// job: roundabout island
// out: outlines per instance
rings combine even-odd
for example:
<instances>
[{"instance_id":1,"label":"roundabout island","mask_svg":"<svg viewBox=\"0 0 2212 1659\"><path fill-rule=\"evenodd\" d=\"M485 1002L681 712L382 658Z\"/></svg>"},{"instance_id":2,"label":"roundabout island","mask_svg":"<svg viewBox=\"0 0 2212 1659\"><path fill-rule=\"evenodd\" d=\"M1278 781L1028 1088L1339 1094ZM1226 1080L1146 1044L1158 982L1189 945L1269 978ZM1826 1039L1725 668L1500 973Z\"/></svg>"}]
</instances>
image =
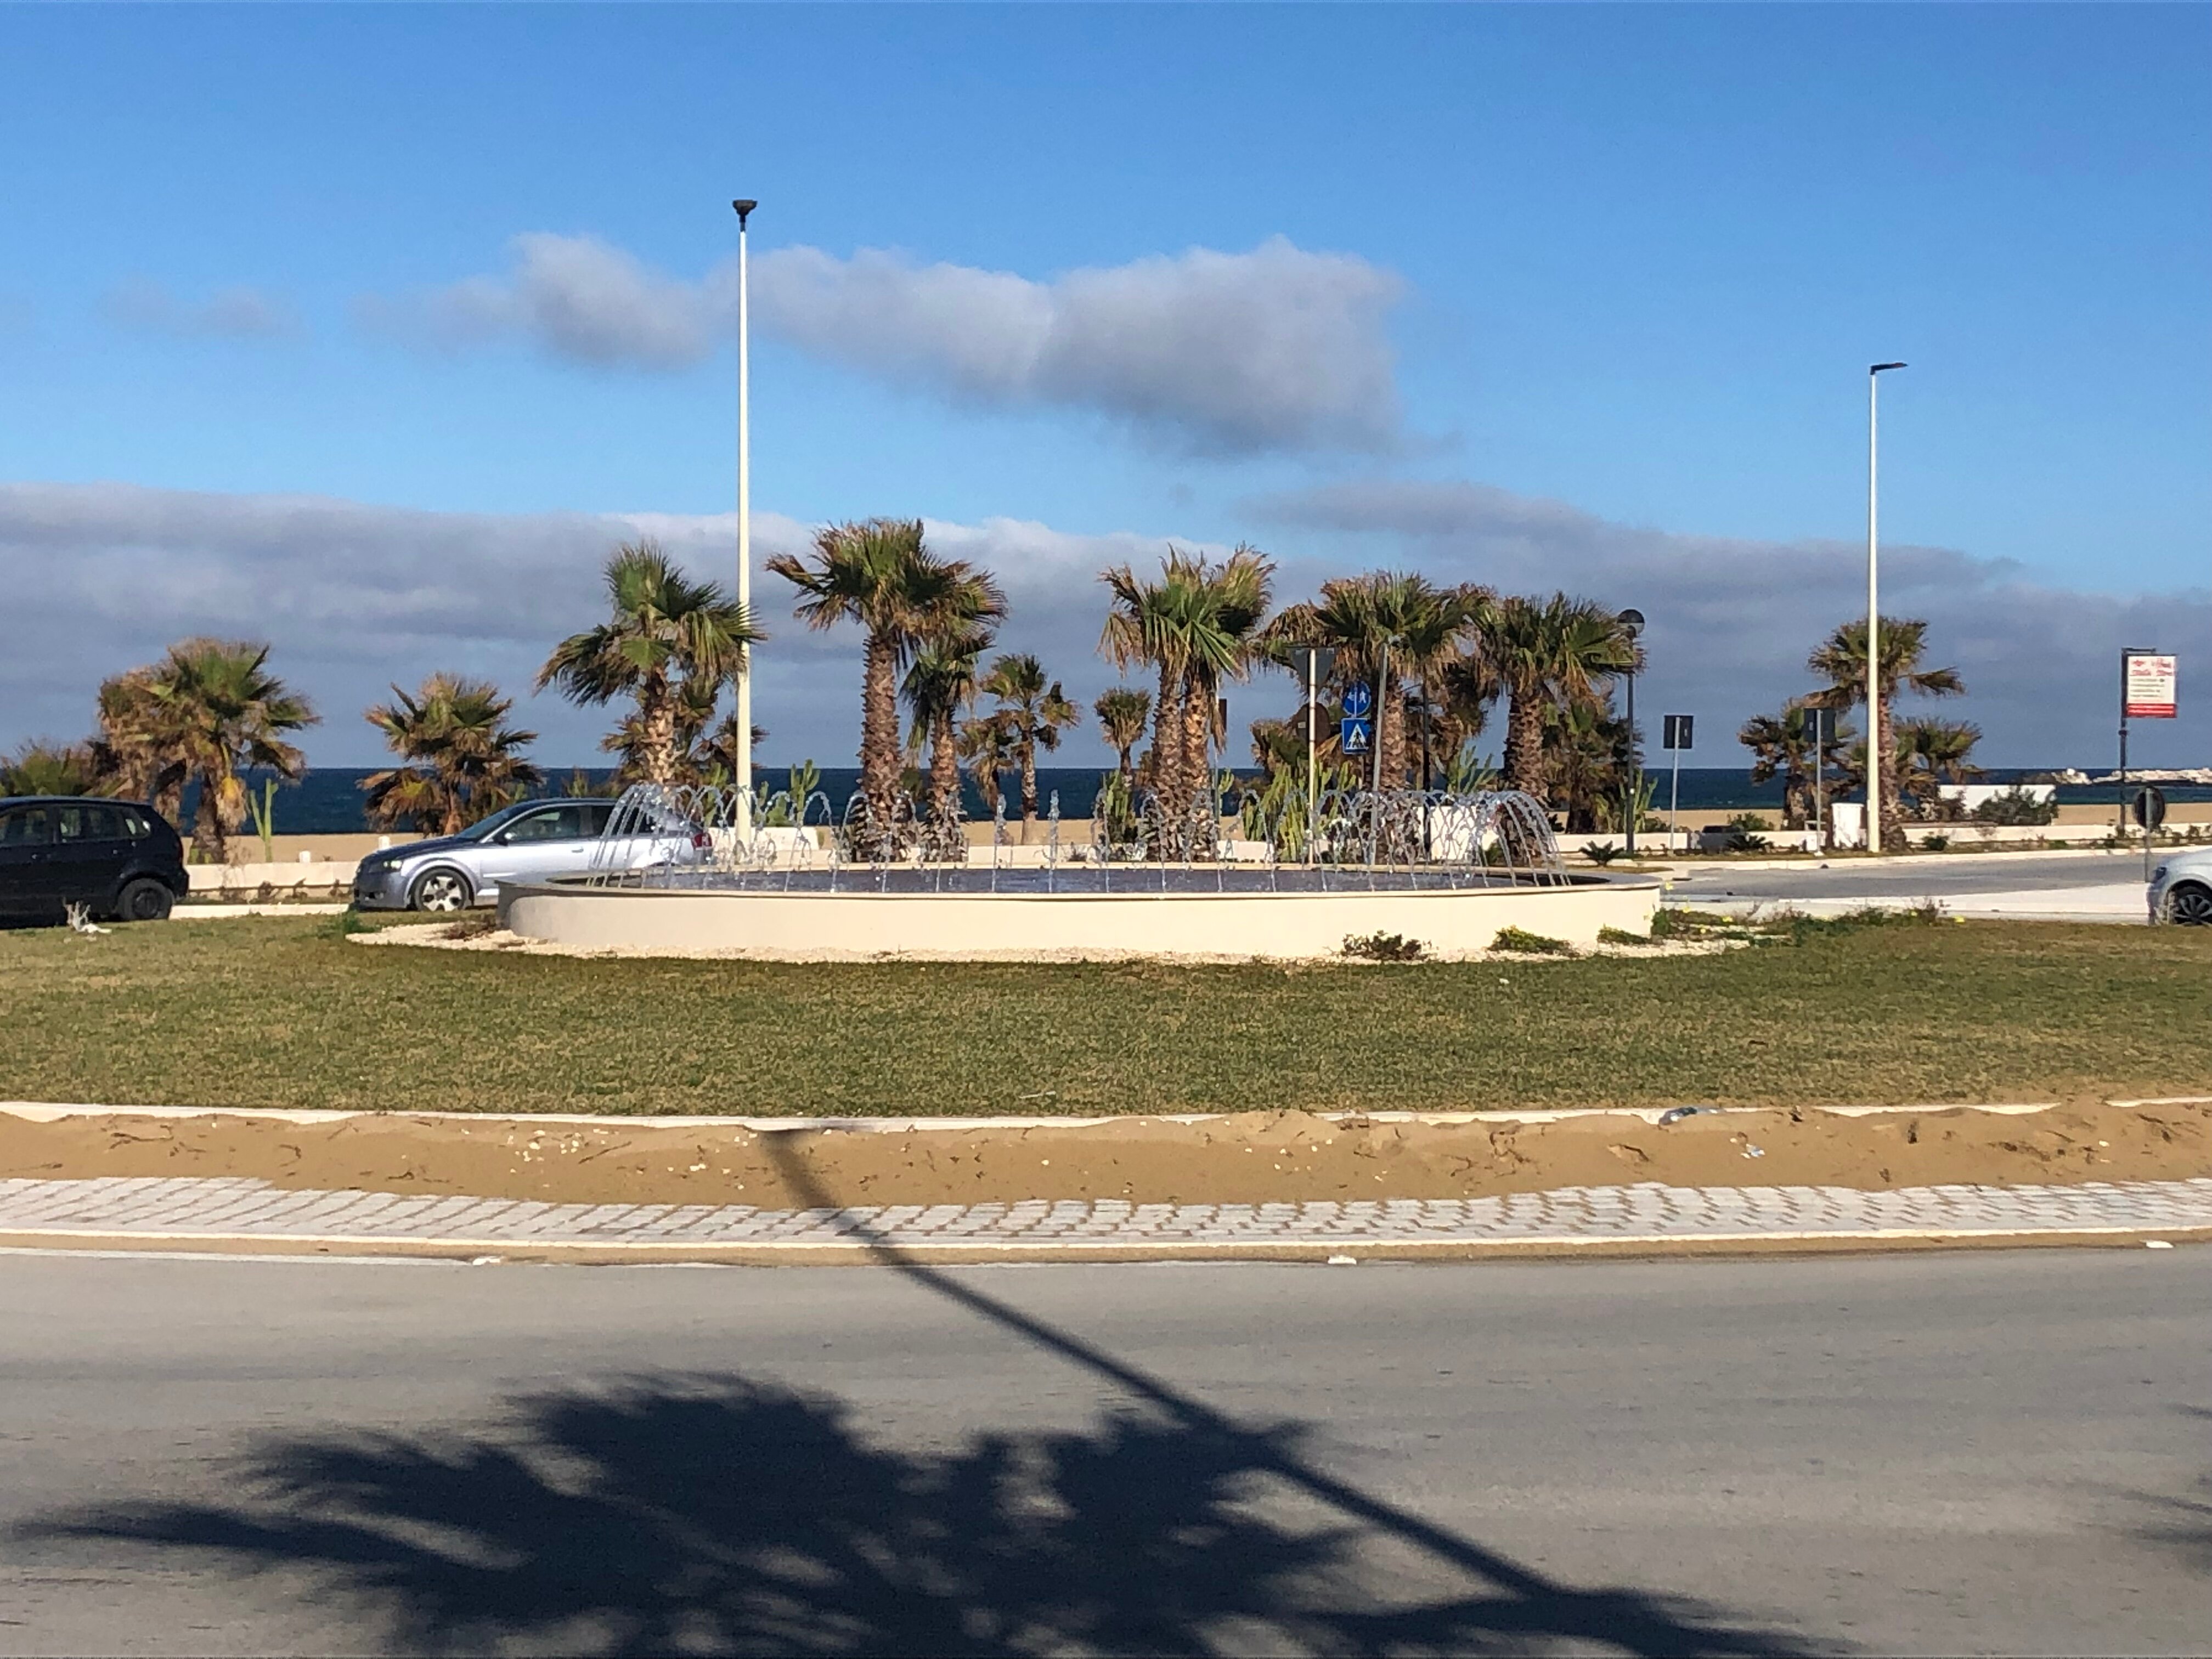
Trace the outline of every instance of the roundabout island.
<instances>
[{"instance_id":1,"label":"roundabout island","mask_svg":"<svg viewBox=\"0 0 2212 1659\"><path fill-rule=\"evenodd\" d=\"M780 960L1311 960L1359 954L1358 941L1382 941L1433 960L1462 958L1490 951L1504 932L1587 946L1607 931L1647 936L1661 894L1656 878L1568 873L1561 865L1547 815L1521 793L1355 792L1326 799L1314 813L1263 813L1250 799L1225 812L1212 799L1188 819L1165 820L1151 803L1064 840L1057 812L1041 821L1042 843L1019 844L1000 817L984 842L950 813L921 813L904 796L885 804L857 795L834 823L826 798L770 801L751 813L727 792L641 786L623 796L589 872L502 891L501 925L521 938L581 949Z\"/></svg>"}]
</instances>

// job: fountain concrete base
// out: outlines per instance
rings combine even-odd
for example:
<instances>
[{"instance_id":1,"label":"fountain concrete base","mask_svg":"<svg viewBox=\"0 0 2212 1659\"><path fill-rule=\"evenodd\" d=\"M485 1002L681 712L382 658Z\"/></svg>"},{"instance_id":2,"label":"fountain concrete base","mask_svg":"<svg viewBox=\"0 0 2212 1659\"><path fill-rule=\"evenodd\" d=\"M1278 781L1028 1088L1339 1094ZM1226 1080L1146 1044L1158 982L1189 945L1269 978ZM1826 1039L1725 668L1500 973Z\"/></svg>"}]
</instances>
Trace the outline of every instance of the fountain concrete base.
<instances>
[{"instance_id":1,"label":"fountain concrete base","mask_svg":"<svg viewBox=\"0 0 2212 1659\"><path fill-rule=\"evenodd\" d=\"M1656 878L1575 878L1565 884L1320 891L897 892L601 885L565 882L505 888L499 907L502 925L522 937L577 947L646 954L726 956L769 960L1068 960L1138 958L1307 960L1341 956L1346 939L1384 933L1420 941L1427 956L1449 959L1484 952L1506 927L1577 945L1595 944L1601 928L1648 934L1661 895Z\"/></svg>"}]
</instances>

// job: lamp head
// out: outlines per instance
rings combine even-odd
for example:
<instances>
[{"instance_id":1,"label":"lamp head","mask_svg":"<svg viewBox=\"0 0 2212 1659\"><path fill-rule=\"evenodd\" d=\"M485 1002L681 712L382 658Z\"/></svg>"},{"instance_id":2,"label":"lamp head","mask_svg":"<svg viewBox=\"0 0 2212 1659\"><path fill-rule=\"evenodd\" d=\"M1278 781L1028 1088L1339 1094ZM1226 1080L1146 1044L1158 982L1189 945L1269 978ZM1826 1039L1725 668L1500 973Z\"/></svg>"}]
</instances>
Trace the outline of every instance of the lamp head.
<instances>
[{"instance_id":1,"label":"lamp head","mask_svg":"<svg viewBox=\"0 0 2212 1659\"><path fill-rule=\"evenodd\" d=\"M732 202L732 207L739 217L742 229L749 215L757 205L757 200L750 199L737 199Z\"/></svg>"},{"instance_id":2,"label":"lamp head","mask_svg":"<svg viewBox=\"0 0 2212 1659\"><path fill-rule=\"evenodd\" d=\"M1645 618L1642 611L1633 609L1627 609L1619 613L1617 620L1621 628L1632 637L1639 634L1645 624Z\"/></svg>"},{"instance_id":3,"label":"lamp head","mask_svg":"<svg viewBox=\"0 0 2212 1659\"><path fill-rule=\"evenodd\" d=\"M1869 374L1875 374L1890 370L1901 369L1909 367L1906 363L1900 362L1875 363L1869 367Z\"/></svg>"}]
</instances>

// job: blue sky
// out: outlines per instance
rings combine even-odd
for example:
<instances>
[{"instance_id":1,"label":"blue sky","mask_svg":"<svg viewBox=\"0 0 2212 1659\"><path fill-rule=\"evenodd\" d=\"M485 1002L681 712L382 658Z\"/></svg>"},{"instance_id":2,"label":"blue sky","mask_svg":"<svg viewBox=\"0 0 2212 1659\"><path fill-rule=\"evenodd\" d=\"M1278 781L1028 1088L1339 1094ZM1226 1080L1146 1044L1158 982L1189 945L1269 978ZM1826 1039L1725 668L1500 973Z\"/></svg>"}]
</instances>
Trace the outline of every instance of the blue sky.
<instances>
[{"instance_id":1,"label":"blue sky","mask_svg":"<svg viewBox=\"0 0 2212 1659\"><path fill-rule=\"evenodd\" d=\"M8 211L0 228L0 559L14 568L15 625L54 643L0 670L0 742L82 726L92 685L181 631L262 635L331 716L309 750L331 764L374 758L358 708L388 680L454 665L523 682L554 634L587 621L595 550L640 515L710 570L732 501L732 365L718 270L733 248L732 194L757 196L755 500L769 543L830 517L916 514L1008 571L1018 644L1094 691L1097 556L1146 557L1167 539L1258 543L1283 559L1285 597L1329 571L1402 564L1516 586L1565 585L1653 615L1652 701L1727 726L1799 688L1802 655L1863 587L1864 364L1909 359L1884 385L1884 521L1903 611L1930 615L1998 763L2105 761L2114 645L2182 650L2185 700L2212 674L2212 116L2203 96L2212 10L2100 7L14 9L0 15ZM770 753L849 750L854 642L794 640L787 623L761 662ZM2138 738L2153 763L2212 762L2212 720L2199 712ZM598 717L530 702L553 759L587 759Z\"/></svg>"}]
</instances>

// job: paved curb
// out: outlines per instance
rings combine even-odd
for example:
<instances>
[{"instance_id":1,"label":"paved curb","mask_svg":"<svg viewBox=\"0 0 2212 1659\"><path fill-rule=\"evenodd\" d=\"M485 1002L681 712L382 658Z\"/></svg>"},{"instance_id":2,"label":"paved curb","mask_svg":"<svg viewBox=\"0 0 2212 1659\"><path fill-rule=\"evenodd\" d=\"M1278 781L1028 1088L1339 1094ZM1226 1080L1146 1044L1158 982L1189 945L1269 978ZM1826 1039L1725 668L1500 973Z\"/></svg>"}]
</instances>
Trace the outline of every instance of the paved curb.
<instances>
[{"instance_id":1,"label":"paved curb","mask_svg":"<svg viewBox=\"0 0 2212 1659\"><path fill-rule=\"evenodd\" d=\"M1948 1186L1881 1191L1810 1187L1678 1188L1650 1183L1468 1199L1222 1205L1137 1205L1120 1200L763 1210L746 1206L592 1205L280 1188L235 1176L0 1180L0 1248L383 1256L587 1263L695 1261L760 1265L854 1265L868 1262L1438 1260L2106 1244L2212 1240L2212 1178L2015 1188Z\"/></svg>"},{"instance_id":2,"label":"paved curb","mask_svg":"<svg viewBox=\"0 0 2212 1659\"><path fill-rule=\"evenodd\" d=\"M1561 1237L1491 1241L1397 1239L1357 1244L1340 1243L1221 1243L1188 1241L1158 1246L982 1244L923 1247L872 1244L665 1245L547 1243L519 1247L512 1240L323 1238L303 1236L0 1231L0 1250L62 1254L74 1252L441 1261L485 1265L645 1266L687 1264L769 1267L1154 1263L1218 1261L1351 1263L1820 1255L1970 1249L2140 1248L2151 1241L2212 1244L2212 1226L2094 1230L1936 1231Z\"/></svg>"}]
</instances>

